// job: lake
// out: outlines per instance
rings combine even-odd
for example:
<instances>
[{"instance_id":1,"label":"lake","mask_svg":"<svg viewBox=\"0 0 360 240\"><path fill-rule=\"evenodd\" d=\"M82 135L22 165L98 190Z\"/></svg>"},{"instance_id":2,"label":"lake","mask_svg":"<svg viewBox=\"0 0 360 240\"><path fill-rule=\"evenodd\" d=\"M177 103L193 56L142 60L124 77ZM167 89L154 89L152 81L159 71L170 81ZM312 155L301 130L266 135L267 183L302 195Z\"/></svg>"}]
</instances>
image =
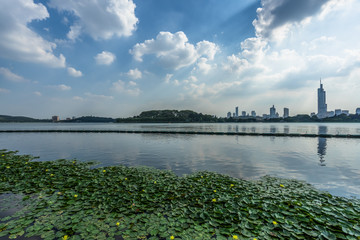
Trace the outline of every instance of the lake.
<instances>
[{"instance_id":1,"label":"lake","mask_svg":"<svg viewBox=\"0 0 360 240\"><path fill-rule=\"evenodd\" d=\"M135 166L143 165L172 171L179 175L205 170L212 171L244 179L257 179L265 175L304 180L319 189L327 191L334 195L360 198L360 139L334 138L247 136L176 134L156 134L146 133L140 134L118 133L0 133L0 149L19 150L19 154L31 154L35 156L40 156L40 161L53 160L62 158L71 159L75 158L82 161L98 161L100 166L118 165ZM180 124L130 124L100 123L0 123L0 130L46 130L50 129L65 130L122 130L223 132L276 133L347 134L360 135L360 124L352 123L216 123L202 124L196 123Z\"/></svg>"}]
</instances>

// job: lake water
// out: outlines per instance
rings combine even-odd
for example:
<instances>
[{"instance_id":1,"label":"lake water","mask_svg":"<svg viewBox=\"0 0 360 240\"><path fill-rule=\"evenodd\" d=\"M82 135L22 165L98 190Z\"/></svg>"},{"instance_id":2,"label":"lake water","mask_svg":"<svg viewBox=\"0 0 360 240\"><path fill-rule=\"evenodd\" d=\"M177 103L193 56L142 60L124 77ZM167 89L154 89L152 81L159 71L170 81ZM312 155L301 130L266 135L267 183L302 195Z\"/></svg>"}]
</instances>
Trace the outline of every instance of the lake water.
<instances>
[{"instance_id":1,"label":"lake water","mask_svg":"<svg viewBox=\"0 0 360 240\"><path fill-rule=\"evenodd\" d=\"M226 174L237 178L254 179L267 175L304 180L312 184L319 189L328 191L334 195L360 198L360 139L330 138L281 137L259 136L194 135L182 134L167 134L83 133L0 133L0 149L19 150L21 154L29 154L40 156L40 160L53 160L61 158L71 159L75 158L84 161L99 161L101 166L119 165L136 166L142 165L171 170L180 175L205 170ZM308 123L231 123L197 124L111 124L57 123L0 123L0 130L64 129L85 130L111 130L174 131L233 132L280 133L306 133L349 134L360 135L360 124L346 123L330 123L326 124Z\"/></svg>"}]
</instances>

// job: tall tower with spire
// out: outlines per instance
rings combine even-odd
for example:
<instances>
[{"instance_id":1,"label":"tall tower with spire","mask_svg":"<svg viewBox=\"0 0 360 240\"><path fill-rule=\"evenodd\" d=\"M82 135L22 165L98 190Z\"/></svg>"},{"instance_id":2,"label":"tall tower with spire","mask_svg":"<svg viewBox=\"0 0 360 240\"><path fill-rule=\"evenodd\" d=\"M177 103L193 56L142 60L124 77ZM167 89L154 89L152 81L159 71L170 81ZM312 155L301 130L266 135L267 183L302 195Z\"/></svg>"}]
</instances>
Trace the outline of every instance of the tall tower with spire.
<instances>
[{"instance_id":1,"label":"tall tower with spire","mask_svg":"<svg viewBox=\"0 0 360 240\"><path fill-rule=\"evenodd\" d=\"M321 77L320 79L320 88L318 88L318 112L317 117L320 118L325 118L327 115L327 110L326 97L326 93L324 89L323 88L323 84L321 82Z\"/></svg>"}]
</instances>

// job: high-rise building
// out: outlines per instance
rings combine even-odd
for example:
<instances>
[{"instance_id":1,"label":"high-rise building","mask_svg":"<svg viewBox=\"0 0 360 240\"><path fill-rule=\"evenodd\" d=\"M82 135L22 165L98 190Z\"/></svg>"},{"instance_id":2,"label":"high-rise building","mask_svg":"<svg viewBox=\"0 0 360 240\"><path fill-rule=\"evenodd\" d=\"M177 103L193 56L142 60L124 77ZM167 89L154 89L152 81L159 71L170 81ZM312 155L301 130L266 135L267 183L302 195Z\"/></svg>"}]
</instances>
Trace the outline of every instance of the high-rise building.
<instances>
[{"instance_id":1,"label":"high-rise building","mask_svg":"<svg viewBox=\"0 0 360 240\"><path fill-rule=\"evenodd\" d=\"M342 110L341 114L346 114L344 115L349 116L349 110Z\"/></svg>"},{"instance_id":2,"label":"high-rise building","mask_svg":"<svg viewBox=\"0 0 360 240\"><path fill-rule=\"evenodd\" d=\"M340 109L335 109L335 115L338 116L342 114L342 110Z\"/></svg>"},{"instance_id":3,"label":"high-rise building","mask_svg":"<svg viewBox=\"0 0 360 240\"><path fill-rule=\"evenodd\" d=\"M228 112L227 114L227 118L231 118L231 112Z\"/></svg>"},{"instance_id":4,"label":"high-rise building","mask_svg":"<svg viewBox=\"0 0 360 240\"><path fill-rule=\"evenodd\" d=\"M251 111L251 117L256 117L256 113L253 109L253 111Z\"/></svg>"},{"instance_id":5,"label":"high-rise building","mask_svg":"<svg viewBox=\"0 0 360 240\"><path fill-rule=\"evenodd\" d=\"M283 118L285 118L289 117L289 108L284 108L284 113Z\"/></svg>"},{"instance_id":6,"label":"high-rise building","mask_svg":"<svg viewBox=\"0 0 360 240\"><path fill-rule=\"evenodd\" d=\"M323 84L321 82L321 78L320 81L320 88L318 88L318 112L317 117L319 118L323 118L327 117L327 110L326 97L326 93L323 88Z\"/></svg>"},{"instance_id":7,"label":"high-rise building","mask_svg":"<svg viewBox=\"0 0 360 240\"><path fill-rule=\"evenodd\" d=\"M360 115L360 108L357 108L356 110L356 114L359 115Z\"/></svg>"},{"instance_id":8,"label":"high-rise building","mask_svg":"<svg viewBox=\"0 0 360 240\"><path fill-rule=\"evenodd\" d=\"M246 117L246 111L242 111L242 117Z\"/></svg>"},{"instance_id":9,"label":"high-rise building","mask_svg":"<svg viewBox=\"0 0 360 240\"><path fill-rule=\"evenodd\" d=\"M235 117L238 117L239 115L238 107L236 107L235 110Z\"/></svg>"},{"instance_id":10,"label":"high-rise building","mask_svg":"<svg viewBox=\"0 0 360 240\"><path fill-rule=\"evenodd\" d=\"M58 122L60 120L59 117L60 116L52 116L52 121L54 122Z\"/></svg>"},{"instance_id":11,"label":"high-rise building","mask_svg":"<svg viewBox=\"0 0 360 240\"><path fill-rule=\"evenodd\" d=\"M270 109L270 118L276 118L276 107L275 109L274 104Z\"/></svg>"}]
</instances>

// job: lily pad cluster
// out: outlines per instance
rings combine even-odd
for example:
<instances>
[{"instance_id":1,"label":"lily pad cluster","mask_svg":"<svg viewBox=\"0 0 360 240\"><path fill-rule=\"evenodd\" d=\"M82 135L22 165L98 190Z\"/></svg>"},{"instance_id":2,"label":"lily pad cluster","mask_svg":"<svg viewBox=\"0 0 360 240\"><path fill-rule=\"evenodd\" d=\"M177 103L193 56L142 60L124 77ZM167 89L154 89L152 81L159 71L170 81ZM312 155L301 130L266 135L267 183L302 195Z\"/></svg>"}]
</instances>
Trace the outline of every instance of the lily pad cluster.
<instances>
[{"instance_id":1,"label":"lily pad cluster","mask_svg":"<svg viewBox=\"0 0 360 240\"><path fill-rule=\"evenodd\" d=\"M118 166L99 168L90 167L95 163L81 162L76 160L36 161L29 155L19 155L15 152L0 149L0 211L14 210L14 203L18 204L13 214L0 219L0 237L6 236L10 238L38 236L44 239L253 239L360 239L360 200L333 196L326 192L319 191L305 182L278 178L267 176L255 181L248 181L210 172L200 172L180 177L171 172L145 167L132 167Z\"/></svg>"}]
</instances>

